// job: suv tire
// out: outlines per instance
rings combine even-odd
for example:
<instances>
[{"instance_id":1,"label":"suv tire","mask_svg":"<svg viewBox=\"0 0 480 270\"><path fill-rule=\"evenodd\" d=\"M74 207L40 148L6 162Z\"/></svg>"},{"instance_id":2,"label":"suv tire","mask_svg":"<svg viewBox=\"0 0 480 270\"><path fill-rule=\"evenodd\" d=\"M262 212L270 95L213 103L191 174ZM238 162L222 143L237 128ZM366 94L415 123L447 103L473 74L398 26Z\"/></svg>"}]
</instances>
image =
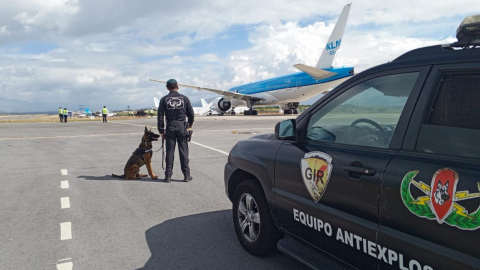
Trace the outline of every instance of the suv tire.
<instances>
[{"instance_id":1,"label":"suv tire","mask_svg":"<svg viewBox=\"0 0 480 270\"><path fill-rule=\"evenodd\" d=\"M235 191L233 199L233 211L232 213L234 226L237 237L243 248L253 255L260 256L276 251L277 242L284 236L276 227L270 215L267 202L261 185L255 179L248 179L239 184ZM242 223L244 230L241 229ZM251 204L248 206L247 202Z\"/></svg>"}]
</instances>

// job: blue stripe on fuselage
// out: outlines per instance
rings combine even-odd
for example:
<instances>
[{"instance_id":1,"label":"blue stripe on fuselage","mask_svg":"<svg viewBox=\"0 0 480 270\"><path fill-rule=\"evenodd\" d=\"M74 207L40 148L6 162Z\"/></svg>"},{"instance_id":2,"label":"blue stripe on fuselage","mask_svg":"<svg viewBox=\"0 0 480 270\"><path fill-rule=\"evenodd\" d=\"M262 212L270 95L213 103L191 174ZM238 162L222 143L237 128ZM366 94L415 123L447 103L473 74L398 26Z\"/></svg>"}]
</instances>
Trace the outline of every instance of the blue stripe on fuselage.
<instances>
[{"instance_id":1,"label":"blue stripe on fuselage","mask_svg":"<svg viewBox=\"0 0 480 270\"><path fill-rule=\"evenodd\" d=\"M317 80L308 74L304 72L300 72L292 74L282 76L247 84L234 87L228 91L249 95L254 94L287 88L299 87L323 83L332 81L351 76L353 76L353 67L349 67L345 68L338 68L324 69L327 71L334 72L338 74L323 80Z\"/></svg>"}]
</instances>

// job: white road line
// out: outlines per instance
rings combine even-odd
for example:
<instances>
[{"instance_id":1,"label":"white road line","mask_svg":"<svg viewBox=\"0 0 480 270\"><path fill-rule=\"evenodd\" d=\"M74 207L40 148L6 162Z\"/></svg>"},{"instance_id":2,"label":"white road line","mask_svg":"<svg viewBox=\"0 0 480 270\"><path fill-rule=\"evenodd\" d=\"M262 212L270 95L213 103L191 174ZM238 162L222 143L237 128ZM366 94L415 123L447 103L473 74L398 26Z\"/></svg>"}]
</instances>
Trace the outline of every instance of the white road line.
<instances>
[{"instance_id":1,"label":"white road line","mask_svg":"<svg viewBox=\"0 0 480 270\"><path fill-rule=\"evenodd\" d=\"M60 223L61 235L60 239L63 240L67 240L72 239L72 233L71 226L71 222L62 222L64 223Z\"/></svg>"},{"instance_id":2,"label":"white road line","mask_svg":"<svg viewBox=\"0 0 480 270\"><path fill-rule=\"evenodd\" d=\"M72 270L73 268L73 262L68 262L66 263L61 263L56 265L57 270Z\"/></svg>"},{"instance_id":3,"label":"white road line","mask_svg":"<svg viewBox=\"0 0 480 270\"><path fill-rule=\"evenodd\" d=\"M61 188L64 189L68 189L69 187L69 185L68 180L63 180L65 181L61 181Z\"/></svg>"},{"instance_id":4,"label":"white road line","mask_svg":"<svg viewBox=\"0 0 480 270\"><path fill-rule=\"evenodd\" d=\"M226 152L210 147L193 141L190 142L200 146L216 151L228 156L229 154Z\"/></svg>"},{"instance_id":5,"label":"white road line","mask_svg":"<svg viewBox=\"0 0 480 270\"><path fill-rule=\"evenodd\" d=\"M70 258L66 258L64 259L58 260L59 262L63 261L67 261L72 259Z\"/></svg>"},{"instance_id":6,"label":"white road line","mask_svg":"<svg viewBox=\"0 0 480 270\"><path fill-rule=\"evenodd\" d=\"M68 175L67 169L62 169L61 171L61 175Z\"/></svg>"},{"instance_id":7,"label":"white road line","mask_svg":"<svg viewBox=\"0 0 480 270\"><path fill-rule=\"evenodd\" d=\"M61 197L61 209L71 208L70 207L70 202L69 197Z\"/></svg>"}]
</instances>

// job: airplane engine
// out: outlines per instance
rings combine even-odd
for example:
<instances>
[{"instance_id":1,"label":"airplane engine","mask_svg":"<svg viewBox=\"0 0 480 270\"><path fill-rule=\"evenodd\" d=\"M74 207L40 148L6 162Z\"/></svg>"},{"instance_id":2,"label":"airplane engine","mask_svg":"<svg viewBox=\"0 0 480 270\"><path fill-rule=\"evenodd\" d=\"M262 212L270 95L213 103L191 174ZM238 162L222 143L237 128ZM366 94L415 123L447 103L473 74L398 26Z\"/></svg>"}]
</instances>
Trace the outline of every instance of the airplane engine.
<instances>
[{"instance_id":1,"label":"airplane engine","mask_svg":"<svg viewBox=\"0 0 480 270\"><path fill-rule=\"evenodd\" d=\"M219 97L215 99L212 104L216 112L217 111L219 113L224 113L230 109L232 105L230 100L228 100L223 97Z\"/></svg>"}]
</instances>

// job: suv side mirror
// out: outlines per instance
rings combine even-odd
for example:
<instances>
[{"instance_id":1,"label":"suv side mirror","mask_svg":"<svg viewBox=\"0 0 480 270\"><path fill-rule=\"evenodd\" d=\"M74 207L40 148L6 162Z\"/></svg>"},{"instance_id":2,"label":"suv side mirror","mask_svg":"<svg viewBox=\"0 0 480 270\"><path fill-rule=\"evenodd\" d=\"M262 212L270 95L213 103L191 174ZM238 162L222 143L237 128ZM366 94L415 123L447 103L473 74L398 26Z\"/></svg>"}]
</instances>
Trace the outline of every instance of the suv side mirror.
<instances>
[{"instance_id":1,"label":"suv side mirror","mask_svg":"<svg viewBox=\"0 0 480 270\"><path fill-rule=\"evenodd\" d=\"M290 120L285 120L276 124L275 129L275 137L280 140L287 140L287 139L291 140L295 140L296 128L295 120L293 119L288 119Z\"/></svg>"}]
</instances>

